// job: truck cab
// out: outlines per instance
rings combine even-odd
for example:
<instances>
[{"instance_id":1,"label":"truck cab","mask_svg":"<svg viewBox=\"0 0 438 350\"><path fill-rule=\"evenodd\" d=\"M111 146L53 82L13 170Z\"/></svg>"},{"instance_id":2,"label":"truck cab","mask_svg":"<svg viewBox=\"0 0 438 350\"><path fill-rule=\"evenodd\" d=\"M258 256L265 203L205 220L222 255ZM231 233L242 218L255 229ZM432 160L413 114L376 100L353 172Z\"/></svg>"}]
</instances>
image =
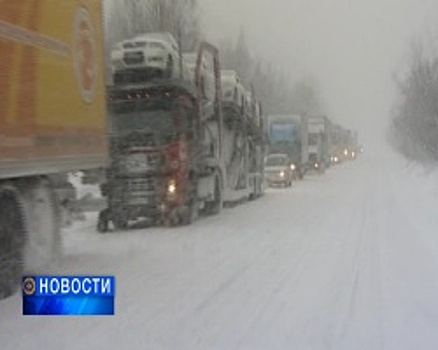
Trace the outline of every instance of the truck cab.
<instances>
[{"instance_id":1,"label":"truck cab","mask_svg":"<svg viewBox=\"0 0 438 350\"><path fill-rule=\"evenodd\" d=\"M108 198L108 207L111 212L111 220L116 228L125 228L130 220L135 220L141 217L159 221L176 208L188 211L196 191L186 179L192 177L195 171L199 138L198 109L193 95L188 88L173 83L168 85L144 84L140 87L114 87L110 90L108 105L111 123L110 146L112 163L107 172L107 181L103 188L103 192ZM103 223L102 230L106 229L107 223Z\"/></svg>"}]
</instances>

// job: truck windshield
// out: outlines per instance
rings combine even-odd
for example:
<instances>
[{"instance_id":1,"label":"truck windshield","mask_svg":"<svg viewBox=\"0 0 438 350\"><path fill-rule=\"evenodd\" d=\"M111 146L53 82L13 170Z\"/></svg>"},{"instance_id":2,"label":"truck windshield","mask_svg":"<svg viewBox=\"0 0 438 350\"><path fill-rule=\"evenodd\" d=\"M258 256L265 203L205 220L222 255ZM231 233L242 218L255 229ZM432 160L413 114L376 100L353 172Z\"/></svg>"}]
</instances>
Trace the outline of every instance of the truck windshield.
<instances>
[{"instance_id":1,"label":"truck windshield","mask_svg":"<svg viewBox=\"0 0 438 350\"><path fill-rule=\"evenodd\" d=\"M294 142L294 140L298 137L297 133L297 129L295 125L291 124L272 124L270 130L270 138L271 142Z\"/></svg>"},{"instance_id":2,"label":"truck windshield","mask_svg":"<svg viewBox=\"0 0 438 350\"><path fill-rule=\"evenodd\" d=\"M287 158L286 158L283 156L276 156L272 157L268 157L266 161L266 166L286 166L288 162L287 163Z\"/></svg>"},{"instance_id":3,"label":"truck windshield","mask_svg":"<svg viewBox=\"0 0 438 350\"><path fill-rule=\"evenodd\" d=\"M113 134L124 134L136 131L143 132L153 133L156 139L160 142L166 142L180 134L188 130L191 118L191 109L183 108L174 103L161 104L140 101L114 102L110 107L111 119L111 130Z\"/></svg>"}]
</instances>

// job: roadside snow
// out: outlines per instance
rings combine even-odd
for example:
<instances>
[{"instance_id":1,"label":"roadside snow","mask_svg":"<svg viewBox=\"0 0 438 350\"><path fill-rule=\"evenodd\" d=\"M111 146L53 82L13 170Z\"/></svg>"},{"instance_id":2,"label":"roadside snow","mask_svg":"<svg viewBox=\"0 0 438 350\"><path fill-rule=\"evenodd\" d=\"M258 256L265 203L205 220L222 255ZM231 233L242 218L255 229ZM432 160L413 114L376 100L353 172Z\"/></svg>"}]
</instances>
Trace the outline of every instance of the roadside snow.
<instances>
[{"instance_id":1,"label":"roadside snow","mask_svg":"<svg viewBox=\"0 0 438 350\"><path fill-rule=\"evenodd\" d=\"M83 174L80 172L75 172L77 173L73 173L69 174L69 181L75 188L77 192L77 199L80 199L86 197L97 198L101 198L101 196L100 189L98 185L84 185L82 182L82 178Z\"/></svg>"}]
</instances>

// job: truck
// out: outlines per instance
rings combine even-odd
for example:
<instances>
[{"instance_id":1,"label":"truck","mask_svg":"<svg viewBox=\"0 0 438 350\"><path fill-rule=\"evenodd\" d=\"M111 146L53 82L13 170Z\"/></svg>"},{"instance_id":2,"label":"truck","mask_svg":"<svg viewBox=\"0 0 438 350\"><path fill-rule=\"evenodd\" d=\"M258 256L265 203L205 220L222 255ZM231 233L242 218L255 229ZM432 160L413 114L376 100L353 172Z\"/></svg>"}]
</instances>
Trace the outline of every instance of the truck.
<instances>
[{"instance_id":1,"label":"truck","mask_svg":"<svg viewBox=\"0 0 438 350\"><path fill-rule=\"evenodd\" d=\"M108 232L111 222L115 229L127 229L133 221L145 220L158 225L174 226L191 224L200 214L214 215L220 212L224 204L257 197L262 193L261 177L263 162L257 159L263 157L263 142L262 123L256 123L252 113L245 113L238 101L224 102L218 49L209 43L202 42L198 51L195 70L195 79L174 78L168 79L156 78L130 82L124 79L122 83L109 87L108 108L111 122L110 145L111 162L105 181L102 185L102 193L107 199L107 208L100 212L97 226L98 232ZM204 93L203 84L206 72L204 64L205 60L213 62L214 82L214 95L211 99Z\"/></svg>"},{"instance_id":2,"label":"truck","mask_svg":"<svg viewBox=\"0 0 438 350\"><path fill-rule=\"evenodd\" d=\"M308 125L308 138L309 168L317 170L319 173L323 173L331 164L331 160L330 149L332 148L330 135L331 123L327 116L307 116L306 120Z\"/></svg>"},{"instance_id":3,"label":"truck","mask_svg":"<svg viewBox=\"0 0 438 350\"><path fill-rule=\"evenodd\" d=\"M73 0L69 1L49 0L19 0L14 2L0 1L0 73L2 78L0 95L0 299L11 295L18 287L23 273L36 273L51 266L56 259L61 248L60 223L61 202L57 191L70 171L107 167L109 163L109 153L107 139L106 104L103 50L103 24L101 0Z\"/></svg>"},{"instance_id":4,"label":"truck","mask_svg":"<svg viewBox=\"0 0 438 350\"><path fill-rule=\"evenodd\" d=\"M331 161L332 165L336 165L342 162L344 148L342 142L342 128L339 124L335 123L332 123L331 132L331 149L330 153Z\"/></svg>"},{"instance_id":5,"label":"truck","mask_svg":"<svg viewBox=\"0 0 438 350\"><path fill-rule=\"evenodd\" d=\"M341 160L350 160L356 158L358 152L357 137L357 133L354 131L350 129L341 128L340 134L340 138Z\"/></svg>"},{"instance_id":6,"label":"truck","mask_svg":"<svg viewBox=\"0 0 438 350\"><path fill-rule=\"evenodd\" d=\"M221 72L224 124L224 138L222 143L224 167L226 175L226 187L225 204L230 204L241 201L247 198L252 199L260 197L264 191L264 158L266 153L267 139L265 121L261 104L255 97L255 92L246 90L235 71L227 70Z\"/></svg>"},{"instance_id":7,"label":"truck","mask_svg":"<svg viewBox=\"0 0 438 350\"><path fill-rule=\"evenodd\" d=\"M287 154L292 162L298 178L302 179L307 171L309 166L308 133L308 126L307 117L303 115L292 114L288 115L272 115L268 117L269 128L269 154Z\"/></svg>"}]
</instances>

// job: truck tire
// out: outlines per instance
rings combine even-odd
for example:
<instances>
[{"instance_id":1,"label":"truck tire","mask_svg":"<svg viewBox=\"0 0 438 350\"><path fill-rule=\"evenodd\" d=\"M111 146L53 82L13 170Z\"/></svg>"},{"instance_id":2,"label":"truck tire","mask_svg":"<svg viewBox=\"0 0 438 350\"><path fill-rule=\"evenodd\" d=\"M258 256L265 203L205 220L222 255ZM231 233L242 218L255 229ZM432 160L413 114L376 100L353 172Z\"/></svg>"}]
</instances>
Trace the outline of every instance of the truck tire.
<instances>
[{"instance_id":1,"label":"truck tire","mask_svg":"<svg viewBox=\"0 0 438 350\"><path fill-rule=\"evenodd\" d=\"M109 215L109 209L107 208L99 212L97 226L97 231L100 233L107 233L109 230L109 224L110 220Z\"/></svg>"},{"instance_id":2,"label":"truck tire","mask_svg":"<svg viewBox=\"0 0 438 350\"><path fill-rule=\"evenodd\" d=\"M111 220L116 230L125 230L127 229L129 225L128 221L126 217L126 214L122 211L123 212L119 212L113 213L112 217L111 215Z\"/></svg>"},{"instance_id":3,"label":"truck tire","mask_svg":"<svg viewBox=\"0 0 438 350\"><path fill-rule=\"evenodd\" d=\"M20 285L20 278L22 277L24 265L24 258L26 239L26 234L23 210L17 193L12 187L2 186L0 188L0 280L0 299L3 299L13 294L17 290Z\"/></svg>"},{"instance_id":4,"label":"truck tire","mask_svg":"<svg viewBox=\"0 0 438 350\"><path fill-rule=\"evenodd\" d=\"M186 226L191 224L198 219L198 201L195 197L195 199L191 199L189 203L187 204L186 208L182 214L181 215L181 225L182 225Z\"/></svg>"},{"instance_id":5,"label":"truck tire","mask_svg":"<svg viewBox=\"0 0 438 350\"><path fill-rule=\"evenodd\" d=\"M254 201L257 197L258 199L258 192L259 194L258 187L258 183L257 179L254 179L253 188L252 192L249 195L248 200L250 201Z\"/></svg>"},{"instance_id":6,"label":"truck tire","mask_svg":"<svg viewBox=\"0 0 438 350\"><path fill-rule=\"evenodd\" d=\"M205 205L205 211L206 215L216 215L220 213L223 205L222 194L220 177L216 175L215 180L215 184L214 197L213 201L207 202Z\"/></svg>"},{"instance_id":7,"label":"truck tire","mask_svg":"<svg viewBox=\"0 0 438 350\"><path fill-rule=\"evenodd\" d=\"M29 180L23 187L22 196L24 212L24 219L27 236L25 255L25 273L33 273L43 268L47 271L47 269L58 262L61 256L61 249L62 245L60 233L61 225L61 221L60 204L51 184L47 179L43 178Z\"/></svg>"}]
</instances>

